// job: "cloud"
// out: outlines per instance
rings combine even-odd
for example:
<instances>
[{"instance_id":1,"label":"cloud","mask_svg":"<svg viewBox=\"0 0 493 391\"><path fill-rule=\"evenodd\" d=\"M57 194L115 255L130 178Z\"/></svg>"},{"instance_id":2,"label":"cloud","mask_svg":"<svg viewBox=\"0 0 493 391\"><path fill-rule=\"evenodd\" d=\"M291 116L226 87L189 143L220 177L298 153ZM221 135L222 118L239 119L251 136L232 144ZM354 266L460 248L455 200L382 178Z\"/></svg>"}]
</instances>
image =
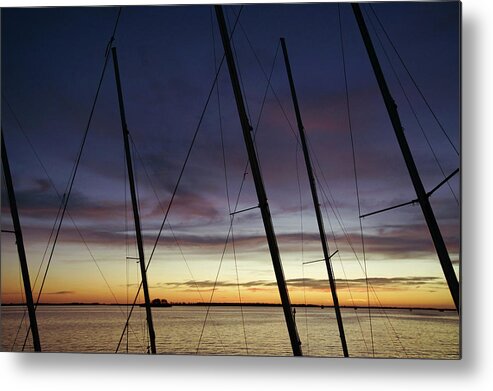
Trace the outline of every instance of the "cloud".
<instances>
[{"instance_id":1,"label":"cloud","mask_svg":"<svg viewBox=\"0 0 493 391\"><path fill-rule=\"evenodd\" d=\"M62 198L57 196L52 187L44 180L38 179L36 182L36 187L16 191L16 198L21 215L33 219L49 221L55 217L62 203ZM81 192L73 190L70 196L67 208L68 213L73 217L79 219L89 219L93 221L109 220L111 218L117 216L123 216L125 212L125 206L123 201L101 200L92 199L88 197ZM1 212L8 212L6 206Z\"/></svg>"},{"instance_id":2,"label":"cloud","mask_svg":"<svg viewBox=\"0 0 493 391\"><path fill-rule=\"evenodd\" d=\"M199 220L214 221L220 216L220 213L213 201L202 194L197 192L191 192L179 191L174 200L173 199L172 214L180 217L182 222ZM157 205L149 215L156 216L165 216L162 208L167 208L167 203L165 204L161 203L161 206Z\"/></svg>"},{"instance_id":3,"label":"cloud","mask_svg":"<svg viewBox=\"0 0 493 391\"><path fill-rule=\"evenodd\" d=\"M74 291L57 291L55 292L47 292L43 294L52 295L64 295L77 293Z\"/></svg>"},{"instance_id":4,"label":"cloud","mask_svg":"<svg viewBox=\"0 0 493 391\"><path fill-rule=\"evenodd\" d=\"M388 224L381 227L366 229L364 237L367 257L370 261L428 258L437 257L427 227L421 223L404 225ZM177 249L176 241L181 248L190 254L221 254L226 243L226 236L229 222L207 216L199 227L196 222L178 221L173 227L175 239L166 225L158 245L158 249ZM79 244L83 252L81 234L89 247L93 246L120 247L125 245L125 236L124 221L110 220L106 221L101 219L98 224L80 224L80 219L74 218L80 230L75 229L70 220L65 222L61 231L60 242L66 244ZM234 238L237 251L244 253L261 253L268 257L268 244L261 225L260 217L256 216L258 228L242 234L237 230ZM361 238L359 232L335 232L335 236L327 233L330 249L335 249L335 241L343 260L355 260L353 249L361 256ZM278 229L277 238L282 256L299 253L301 249L301 232L282 232ZM303 245L306 254L322 254L319 232L303 232ZM23 226L26 241L32 242L47 240L49 229L43 226L31 225ZM452 260L460 251L460 242L453 226L449 227L442 229ZM157 218L154 223L144 224L143 234L145 243L149 245L155 241L159 224ZM135 236L130 219L128 234L131 239ZM228 246L232 243L230 236Z\"/></svg>"},{"instance_id":5,"label":"cloud","mask_svg":"<svg viewBox=\"0 0 493 391\"><path fill-rule=\"evenodd\" d=\"M336 279L338 290L355 289L362 289L366 290L367 282L372 287L381 290L390 290L426 287L428 288L445 287L445 283L442 278L429 276L419 277L410 276L408 277L372 277L367 280L363 278L345 280L341 279ZM267 288L273 288L277 286L277 281L261 280L256 280L245 282L237 283L233 281L219 281L215 282L211 280L189 280L178 282L168 282L160 283L159 285L171 288L182 288L186 289L190 288L209 289L207 290L240 286L249 290L261 290ZM285 280L289 288L305 288L315 290L325 290L329 289L329 284L327 279L299 278Z\"/></svg>"}]
</instances>

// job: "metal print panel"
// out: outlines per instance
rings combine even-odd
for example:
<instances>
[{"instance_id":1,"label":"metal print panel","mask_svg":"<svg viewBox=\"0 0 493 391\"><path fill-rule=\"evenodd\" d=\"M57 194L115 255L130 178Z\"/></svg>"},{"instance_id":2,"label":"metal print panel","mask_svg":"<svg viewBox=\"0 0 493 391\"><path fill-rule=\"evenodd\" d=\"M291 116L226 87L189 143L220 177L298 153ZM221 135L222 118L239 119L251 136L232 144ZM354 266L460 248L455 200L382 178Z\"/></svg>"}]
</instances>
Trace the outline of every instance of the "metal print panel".
<instances>
[{"instance_id":1,"label":"metal print panel","mask_svg":"<svg viewBox=\"0 0 493 391\"><path fill-rule=\"evenodd\" d=\"M283 356L459 359L460 347L460 2L385 3L358 3L38 8L2 9L2 133L1 350L8 351Z\"/></svg>"}]
</instances>

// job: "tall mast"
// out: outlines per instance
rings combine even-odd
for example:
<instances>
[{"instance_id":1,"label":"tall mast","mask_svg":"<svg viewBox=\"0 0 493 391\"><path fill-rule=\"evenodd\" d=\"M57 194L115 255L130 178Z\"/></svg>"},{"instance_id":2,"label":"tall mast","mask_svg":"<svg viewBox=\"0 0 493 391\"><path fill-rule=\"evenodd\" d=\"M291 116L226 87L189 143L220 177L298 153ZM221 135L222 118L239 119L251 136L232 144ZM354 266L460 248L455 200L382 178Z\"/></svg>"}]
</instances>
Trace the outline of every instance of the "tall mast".
<instances>
[{"instance_id":1,"label":"tall mast","mask_svg":"<svg viewBox=\"0 0 493 391\"><path fill-rule=\"evenodd\" d=\"M330 258L327 240L324 225L323 217L321 211L314 174L308 148L296 92L288 55L285 39L281 37L281 42L286 69L289 81L292 98L303 152L310 185L311 193L317 221L324 258L328 274L331 292L343 351L344 357L349 357L345 334L343 324L337 293L335 280Z\"/></svg>"},{"instance_id":2,"label":"tall mast","mask_svg":"<svg viewBox=\"0 0 493 391\"><path fill-rule=\"evenodd\" d=\"M286 284L279 251L266 194L252 137L252 133L253 129L249 122L245 107L229 37L222 6L216 4L215 9L223 44L228 67L244 138L255 186L262 217L279 291L289 335L294 356L301 356L302 352L301 345L291 307L290 299Z\"/></svg>"},{"instance_id":3,"label":"tall mast","mask_svg":"<svg viewBox=\"0 0 493 391\"><path fill-rule=\"evenodd\" d=\"M426 192L422 182L404 133L396 105L389 90L362 14L359 4L352 2L352 8L369 57L391 121L399 145L402 153L420 205L430 233L445 277L457 311L460 314L460 296L458 280L454 270L444 241L429 200L429 196Z\"/></svg>"},{"instance_id":4,"label":"tall mast","mask_svg":"<svg viewBox=\"0 0 493 391\"><path fill-rule=\"evenodd\" d=\"M140 221L138 205L135 186L132 159L130 151L129 133L126 121L122 90L116 48L112 46L112 52L119 105L124 144L125 150L129 184L132 202L135 227L139 261L142 281L142 285L145 301L146 315L148 327L150 343L151 353L156 355L155 334L152 316L146 271L144 252Z\"/></svg>"},{"instance_id":5,"label":"tall mast","mask_svg":"<svg viewBox=\"0 0 493 391\"><path fill-rule=\"evenodd\" d=\"M33 344L35 352L41 352L41 347L37 323L35 312L35 308L32 293L26 255L24 245L22 232L20 223L15 195L10 168L3 136L3 131L2 129L1 142L1 148L2 162L7 191L10 205L10 209L13 223L16 242L20 264L28 312L30 323L30 329L32 334Z\"/></svg>"}]
</instances>

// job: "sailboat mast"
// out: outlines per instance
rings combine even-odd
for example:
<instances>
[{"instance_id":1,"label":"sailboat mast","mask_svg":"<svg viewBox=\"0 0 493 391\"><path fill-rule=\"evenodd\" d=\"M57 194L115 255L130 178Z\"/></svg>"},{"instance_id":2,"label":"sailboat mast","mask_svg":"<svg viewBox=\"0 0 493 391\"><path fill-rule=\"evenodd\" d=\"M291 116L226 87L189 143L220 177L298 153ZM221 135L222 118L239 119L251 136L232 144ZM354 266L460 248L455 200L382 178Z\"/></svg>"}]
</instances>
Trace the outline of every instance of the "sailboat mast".
<instances>
[{"instance_id":1,"label":"sailboat mast","mask_svg":"<svg viewBox=\"0 0 493 391\"><path fill-rule=\"evenodd\" d=\"M121 85L116 47L112 47L112 52L115 76L118 95L120 114L123 136L126 157L126 161L133 211L139 260L142 282L142 288L144 293L146 314L149 334L151 354L156 354L155 335L152 316L148 286L144 253L143 243L138 205L134 180L134 175L131 155L130 150L129 134L126 120L122 89Z\"/></svg>"},{"instance_id":2,"label":"sailboat mast","mask_svg":"<svg viewBox=\"0 0 493 391\"><path fill-rule=\"evenodd\" d=\"M33 344L35 352L41 352L41 347L34 304L31 287L28 267L23 238L17 206L11 173L2 129L1 142L1 155L4 174L8 196L15 235L23 282L30 323L30 329L32 334Z\"/></svg>"},{"instance_id":3,"label":"sailboat mast","mask_svg":"<svg viewBox=\"0 0 493 391\"><path fill-rule=\"evenodd\" d=\"M215 9L230 76L242 129L249 160L254 181L260 209L269 247L282 305L294 356L302 356L301 344L297 330L291 307L290 299L286 284L276 237L275 234L266 193L261 174L252 136L253 129L249 122L245 107L240 84L231 46L222 6L216 4Z\"/></svg>"},{"instance_id":4,"label":"sailboat mast","mask_svg":"<svg viewBox=\"0 0 493 391\"><path fill-rule=\"evenodd\" d=\"M349 357L345 334L343 324L336 287L335 279L331 263L326 235L324 227L323 217L321 211L314 174L308 148L296 92L287 50L285 39L281 37L281 42L286 69L289 81L290 89L298 126L299 133L311 190L312 198L314 206L320 237L323 253L328 274L330 287L342 346L344 357Z\"/></svg>"},{"instance_id":5,"label":"sailboat mast","mask_svg":"<svg viewBox=\"0 0 493 391\"><path fill-rule=\"evenodd\" d=\"M444 274L457 311L460 314L460 299L459 284L443 238L432 208L429 201L429 197L425 190L408 144L402 127L396 104L393 99L384 76L370 36L359 5L356 3L352 3L352 8L369 57L391 121L399 145L402 153L420 205L428 227Z\"/></svg>"}]
</instances>

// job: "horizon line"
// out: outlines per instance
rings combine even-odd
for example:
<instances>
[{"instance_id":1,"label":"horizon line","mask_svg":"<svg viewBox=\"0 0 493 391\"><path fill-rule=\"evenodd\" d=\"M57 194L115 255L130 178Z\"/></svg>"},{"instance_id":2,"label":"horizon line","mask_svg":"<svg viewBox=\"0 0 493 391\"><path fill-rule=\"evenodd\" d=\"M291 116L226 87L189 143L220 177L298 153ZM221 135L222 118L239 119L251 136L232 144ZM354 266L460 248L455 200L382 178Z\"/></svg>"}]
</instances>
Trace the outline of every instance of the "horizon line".
<instances>
[{"instance_id":1,"label":"horizon line","mask_svg":"<svg viewBox=\"0 0 493 391\"><path fill-rule=\"evenodd\" d=\"M247 302L245 303L233 302L216 302L212 303L204 302L168 302L173 306L255 306L278 307L282 307L282 303ZM451 307L431 307L409 306L377 306L355 305L340 305L339 308L368 309L392 309L417 310L455 311L455 309ZM128 303L112 303L90 302L60 302L56 303L38 303L38 305L45 306L61 306L80 305L85 306L94 305L117 306L131 306L134 304ZM334 308L334 305L302 303L297 303L290 305L293 307L307 307ZM26 303L4 303L0 302L0 306L26 306ZM136 303L135 306L142 306L146 303ZM161 307L153 307L157 309Z\"/></svg>"}]
</instances>

